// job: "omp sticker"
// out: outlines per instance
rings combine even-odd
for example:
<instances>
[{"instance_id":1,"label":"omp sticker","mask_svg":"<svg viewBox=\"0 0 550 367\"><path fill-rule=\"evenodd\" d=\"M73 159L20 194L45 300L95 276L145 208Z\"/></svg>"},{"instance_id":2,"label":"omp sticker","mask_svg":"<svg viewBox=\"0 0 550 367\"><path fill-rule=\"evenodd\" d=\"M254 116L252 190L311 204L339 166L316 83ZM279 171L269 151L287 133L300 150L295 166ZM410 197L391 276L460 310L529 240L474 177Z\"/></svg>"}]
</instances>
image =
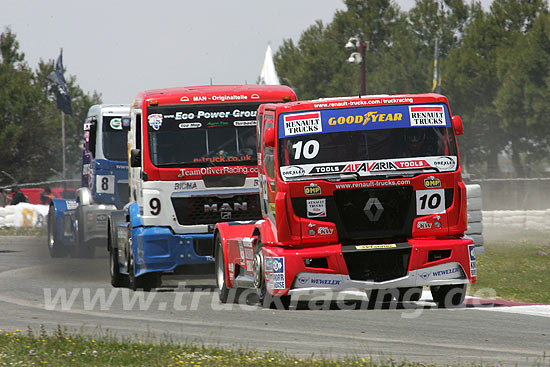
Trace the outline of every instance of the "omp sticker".
<instances>
[{"instance_id":1,"label":"omp sticker","mask_svg":"<svg viewBox=\"0 0 550 367\"><path fill-rule=\"evenodd\" d=\"M470 264L470 275L471 277L475 277L477 276L476 257L475 249L475 245L468 245L469 254Z\"/></svg>"},{"instance_id":2,"label":"omp sticker","mask_svg":"<svg viewBox=\"0 0 550 367\"><path fill-rule=\"evenodd\" d=\"M411 126L446 126L446 121L445 114L443 106L439 105L422 105L420 106L409 106L409 113Z\"/></svg>"},{"instance_id":3,"label":"omp sticker","mask_svg":"<svg viewBox=\"0 0 550 367\"><path fill-rule=\"evenodd\" d=\"M320 112L306 112L308 113L303 113L284 116L284 128L285 136L292 136L304 134L320 133L322 130L321 117Z\"/></svg>"},{"instance_id":4,"label":"omp sticker","mask_svg":"<svg viewBox=\"0 0 550 367\"><path fill-rule=\"evenodd\" d=\"M322 192L321 187L314 183L312 183L308 186L304 186L304 191L305 195L321 195Z\"/></svg>"},{"instance_id":5,"label":"omp sticker","mask_svg":"<svg viewBox=\"0 0 550 367\"><path fill-rule=\"evenodd\" d=\"M416 209L417 215L440 214L445 213L445 198L444 189L437 189L433 190L416 190Z\"/></svg>"},{"instance_id":6,"label":"omp sticker","mask_svg":"<svg viewBox=\"0 0 550 367\"><path fill-rule=\"evenodd\" d=\"M325 217L327 216L326 207L326 199L322 198L324 199L310 199L306 200L307 214L307 218Z\"/></svg>"},{"instance_id":7,"label":"omp sticker","mask_svg":"<svg viewBox=\"0 0 550 367\"><path fill-rule=\"evenodd\" d=\"M163 115L161 114L152 114L148 116L148 123L154 130L158 131L162 125L163 119Z\"/></svg>"},{"instance_id":8,"label":"omp sticker","mask_svg":"<svg viewBox=\"0 0 550 367\"><path fill-rule=\"evenodd\" d=\"M78 207L78 203L77 202L73 200L68 200L70 201L66 201L67 209L70 210L76 209Z\"/></svg>"}]
</instances>

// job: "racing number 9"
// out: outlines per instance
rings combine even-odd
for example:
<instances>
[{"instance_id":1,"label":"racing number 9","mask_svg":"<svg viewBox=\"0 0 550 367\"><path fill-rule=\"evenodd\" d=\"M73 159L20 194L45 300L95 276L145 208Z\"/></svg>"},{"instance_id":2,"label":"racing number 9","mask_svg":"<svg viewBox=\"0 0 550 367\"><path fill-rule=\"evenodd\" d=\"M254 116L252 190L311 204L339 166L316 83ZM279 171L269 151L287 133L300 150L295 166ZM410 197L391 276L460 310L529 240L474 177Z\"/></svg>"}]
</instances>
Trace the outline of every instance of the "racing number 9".
<instances>
[{"instance_id":1,"label":"racing number 9","mask_svg":"<svg viewBox=\"0 0 550 367\"><path fill-rule=\"evenodd\" d=\"M157 198L152 198L149 203L150 207L151 208L150 213L155 216L159 215L161 210L161 204L159 199Z\"/></svg>"},{"instance_id":2,"label":"racing number 9","mask_svg":"<svg viewBox=\"0 0 550 367\"><path fill-rule=\"evenodd\" d=\"M292 148L295 149L295 154L294 159L298 161L303 153L304 158L308 159L312 159L316 157L319 152L319 142L315 140L309 140L304 145L303 141L299 141L292 145Z\"/></svg>"}]
</instances>

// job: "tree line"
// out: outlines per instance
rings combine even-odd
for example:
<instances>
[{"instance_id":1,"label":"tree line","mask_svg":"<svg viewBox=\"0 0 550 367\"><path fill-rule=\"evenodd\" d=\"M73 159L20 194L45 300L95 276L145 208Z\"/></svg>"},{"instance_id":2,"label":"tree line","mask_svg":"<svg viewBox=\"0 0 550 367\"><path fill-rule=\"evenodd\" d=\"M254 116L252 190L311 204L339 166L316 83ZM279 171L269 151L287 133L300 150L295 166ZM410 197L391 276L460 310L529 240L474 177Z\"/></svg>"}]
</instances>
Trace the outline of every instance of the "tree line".
<instances>
[{"instance_id":1,"label":"tree line","mask_svg":"<svg viewBox=\"0 0 550 367\"><path fill-rule=\"evenodd\" d=\"M343 47L351 36L359 36L370 45L366 54L366 94L422 93L431 91L434 65L434 46L437 38L440 50L441 94L448 96L453 114L462 115L466 133L458 139L464 168L475 177L533 177L548 176L550 145L550 16L546 0L494 0L488 10L484 10L480 3L461 0L417 0L415 6L405 13L391 0L345 0L345 10L337 11L329 25L318 21L303 32L297 43L288 38L274 55L276 68L283 83L295 87L300 99L354 95L359 95L359 67L346 62L351 52ZM507 158L508 164L503 164L502 157Z\"/></svg>"},{"instance_id":2,"label":"tree line","mask_svg":"<svg viewBox=\"0 0 550 367\"><path fill-rule=\"evenodd\" d=\"M0 158L0 187L9 186L17 184L61 179L62 164L61 113L55 102L52 82L46 78L54 69L55 60L40 60L36 69L32 69L25 60L25 55L21 50L15 34L9 27L0 34ZM78 85L75 76L68 76L67 82L72 100L73 116L65 115L66 143L66 157L69 177L77 175L80 168L82 133L83 122L90 106L102 102L99 93L85 93ZM59 50L51 50L54 55Z\"/></svg>"}]
</instances>

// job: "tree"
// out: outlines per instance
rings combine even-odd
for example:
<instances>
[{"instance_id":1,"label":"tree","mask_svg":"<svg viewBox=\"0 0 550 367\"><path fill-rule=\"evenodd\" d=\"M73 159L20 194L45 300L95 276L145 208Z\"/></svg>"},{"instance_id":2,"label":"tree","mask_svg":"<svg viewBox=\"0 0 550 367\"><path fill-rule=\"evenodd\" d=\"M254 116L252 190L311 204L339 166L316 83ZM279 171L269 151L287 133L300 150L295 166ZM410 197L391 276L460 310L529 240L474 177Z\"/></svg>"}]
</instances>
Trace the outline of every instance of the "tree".
<instances>
[{"instance_id":1,"label":"tree","mask_svg":"<svg viewBox=\"0 0 550 367\"><path fill-rule=\"evenodd\" d=\"M0 37L0 115L0 156L4 157L0 164L0 170L7 173L0 175L0 187L16 183L8 176L14 177L18 183L45 181L52 175L51 169L61 171L60 114L51 97L50 86L45 77L53 70L54 60L46 62L40 61L36 72L32 71L25 62L24 53L20 52L16 35L7 27ZM82 138L82 123L91 104L100 102L100 97L95 93L91 96L83 92L77 84L75 77L70 77L69 81L75 112L74 117L66 119L68 143L68 161L72 166L72 172L80 171L76 164L80 159L80 151L78 147Z\"/></svg>"}]
</instances>

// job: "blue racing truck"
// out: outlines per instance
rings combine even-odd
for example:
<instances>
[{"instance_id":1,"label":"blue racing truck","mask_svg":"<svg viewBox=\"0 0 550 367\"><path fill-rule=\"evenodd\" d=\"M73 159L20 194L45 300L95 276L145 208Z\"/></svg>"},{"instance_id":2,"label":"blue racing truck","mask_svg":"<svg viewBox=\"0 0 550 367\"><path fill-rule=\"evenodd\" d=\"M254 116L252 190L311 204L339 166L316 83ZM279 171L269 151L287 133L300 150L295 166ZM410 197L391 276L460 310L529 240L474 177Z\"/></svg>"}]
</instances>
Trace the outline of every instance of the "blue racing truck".
<instances>
[{"instance_id":1,"label":"blue racing truck","mask_svg":"<svg viewBox=\"0 0 550 367\"><path fill-rule=\"evenodd\" d=\"M110 212L123 207L128 200L127 132L122 128L122 117L129 115L130 109L128 105L109 104L110 105L95 105L90 108L83 128L83 149L81 179L81 186L76 192L76 199L53 199L49 207L48 220L48 247L51 257L64 257L68 255L74 257L93 258L95 253L95 247L101 246L105 247L107 239L107 223Z\"/></svg>"}]
</instances>

